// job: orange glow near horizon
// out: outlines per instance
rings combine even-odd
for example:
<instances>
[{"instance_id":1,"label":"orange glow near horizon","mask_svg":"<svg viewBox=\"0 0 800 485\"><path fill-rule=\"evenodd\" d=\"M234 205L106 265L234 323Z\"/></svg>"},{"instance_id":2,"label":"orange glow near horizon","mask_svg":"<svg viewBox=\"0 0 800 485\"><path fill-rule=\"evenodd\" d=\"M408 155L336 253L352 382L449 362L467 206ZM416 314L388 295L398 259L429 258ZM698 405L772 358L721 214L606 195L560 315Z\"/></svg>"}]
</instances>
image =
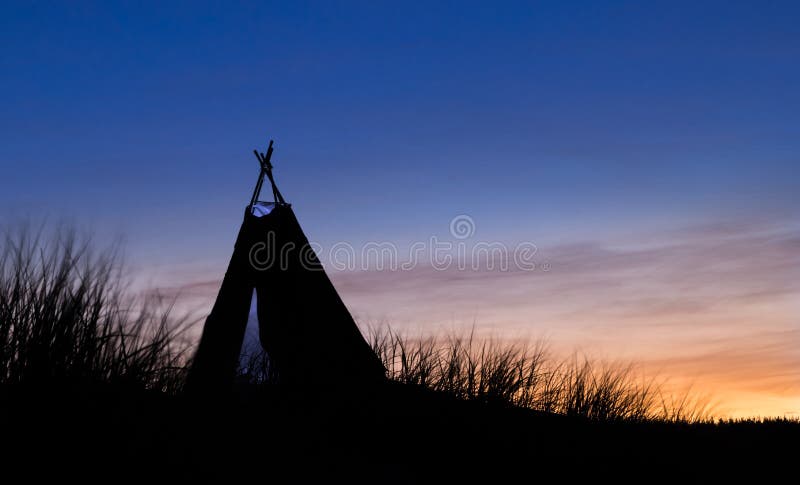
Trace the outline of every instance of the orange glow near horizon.
<instances>
[{"instance_id":1,"label":"orange glow near horizon","mask_svg":"<svg viewBox=\"0 0 800 485\"><path fill-rule=\"evenodd\" d=\"M480 334L525 339L545 338L557 353L568 354L577 351L602 359L635 362L648 374L666 382L666 388L680 391L690 387L694 396L707 396L716 404L715 415L735 417L756 416L800 416L800 289L797 230L770 224L744 224L729 229L712 225L671 231L620 244L581 243L541 248L541 257L550 264L549 272L489 272L455 273L424 270L405 272L340 273L332 275L344 298L363 322L388 322L393 326L431 333L470 328L474 324Z\"/></svg>"},{"instance_id":2,"label":"orange glow near horizon","mask_svg":"<svg viewBox=\"0 0 800 485\"><path fill-rule=\"evenodd\" d=\"M572 243L540 248L540 257L549 263L548 271L438 271L423 264L409 271L328 271L345 302L361 325L387 325L411 335L464 333L475 327L477 335L509 339L546 340L555 354L566 356L576 352L604 360L636 363L648 376L653 376L678 393L690 387L693 395L710 397L717 416L800 416L800 287L797 230L773 224L740 225L732 229L712 226L675 230L622 243ZM196 272L188 283L172 287L209 309L220 281L216 278L204 279Z\"/></svg>"}]
</instances>

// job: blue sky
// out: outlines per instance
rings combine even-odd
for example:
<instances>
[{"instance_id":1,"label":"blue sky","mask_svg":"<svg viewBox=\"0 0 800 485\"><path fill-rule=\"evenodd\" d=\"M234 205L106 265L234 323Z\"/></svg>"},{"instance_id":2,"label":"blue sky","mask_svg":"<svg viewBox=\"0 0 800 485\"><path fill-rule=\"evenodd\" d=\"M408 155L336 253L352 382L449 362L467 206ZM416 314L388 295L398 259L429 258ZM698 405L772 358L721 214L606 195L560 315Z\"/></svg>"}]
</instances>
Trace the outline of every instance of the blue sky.
<instances>
[{"instance_id":1,"label":"blue sky","mask_svg":"<svg viewBox=\"0 0 800 485\"><path fill-rule=\"evenodd\" d=\"M457 320L553 335L561 346L591 347L635 359L658 358L685 379L701 373L744 413L799 413L797 297L800 200L800 3L715 1L615 2L200 2L5 2L0 11L0 223L28 219L69 220L104 239L123 237L128 259L155 286L179 288L206 309L212 302L258 171L252 151L274 137L276 176L310 238L322 244L388 241L400 246L447 234L450 219L464 213L476 221L475 241L534 241L553 265L549 276L445 275L434 273L335 275L342 296L356 315L432 326ZM764 390L771 375L783 379Z\"/></svg>"},{"instance_id":2,"label":"blue sky","mask_svg":"<svg viewBox=\"0 0 800 485\"><path fill-rule=\"evenodd\" d=\"M393 4L388 2L259 4L202 3L5 5L0 27L1 78L0 157L4 181L0 202L14 214L59 213L146 244L160 238L150 255L189 237L199 242L194 250L169 257L210 257L229 244L257 171L250 150L275 137L277 178L313 236L320 240L413 239L443 230L454 214L471 213L486 236L549 240L724 213L796 211L800 118L799 8L795 2L566 2Z\"/></svg>"}]
</instances>

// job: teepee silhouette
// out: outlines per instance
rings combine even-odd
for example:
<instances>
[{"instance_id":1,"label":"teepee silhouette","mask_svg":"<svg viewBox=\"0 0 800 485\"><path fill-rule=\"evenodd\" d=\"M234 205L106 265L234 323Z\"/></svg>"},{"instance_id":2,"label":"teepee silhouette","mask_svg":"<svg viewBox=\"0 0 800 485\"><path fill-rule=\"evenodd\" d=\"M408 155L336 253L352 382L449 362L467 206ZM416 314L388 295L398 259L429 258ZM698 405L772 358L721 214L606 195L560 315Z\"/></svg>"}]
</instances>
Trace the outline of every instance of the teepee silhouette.
<instances>
[{"instance_id":1,"label":"teepee silhouette","mask_svg":"<svg viewBox=\"0 0 800 485\"><path fill-rule=\"evenodd\" d=\"M212 310L206 320L200 342L194 357L187 381L187 391L198 393L216 393L230 390L238 365L254 289L256 293L260 341L281 383L297 390L324 387L330 389L372 385L386 380L386 369L363 337L311 247L290 205L286 203L274 180L271 161L274 146L271 140L266 154L254 150L260 165L260 173L236 240L232 256ZM272 188L273 202L258 201L265 175Z\"/></svg>"}]
</instances>

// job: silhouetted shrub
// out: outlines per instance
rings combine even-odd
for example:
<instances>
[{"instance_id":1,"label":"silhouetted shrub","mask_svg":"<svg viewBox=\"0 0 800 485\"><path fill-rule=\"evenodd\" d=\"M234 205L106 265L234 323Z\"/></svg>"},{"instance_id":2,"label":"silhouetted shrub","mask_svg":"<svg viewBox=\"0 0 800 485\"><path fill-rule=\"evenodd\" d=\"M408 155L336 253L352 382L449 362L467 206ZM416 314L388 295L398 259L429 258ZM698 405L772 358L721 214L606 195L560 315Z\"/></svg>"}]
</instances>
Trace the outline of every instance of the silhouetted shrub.
<instances>
[{"instance_id":1,"label":"silhouetted shrub","mask_svg":"<svg viewBox=\"0 0 800 485\"><path fill-rule=\"evenodd\" d=\"M409 338L387 329L372 331L371 340L373 348L384 362L392 379L406 384L421 386L465 399L526 408L534 410L607 421L623 420L636 421L704 422L712 419L713 408L708 401L694 396L688 391L676 397L663 391L661 383L638 372L632 364L606 363L576 356L569 359L556 359L541 341L532 346L489 339L477 341L472 333L465 336Z\"/></svg>"},{"instance_id":2,"label":"silhouetted shrub","mask_svg":"<svg viewBox=\"0 0 800 485\"><path fill-rule=\"evenodd\" d=\"M187 346L180 337L185 321L171 318L171 305L167 305L157 296L149 296L138 301L126 293L118 252L115 247L100 251L94 250L88 238L80 238L71 230L58 230L46 237L43 229L34 232L27 226L19 226L4 233L0 255L0 384L48 385L55 383L108 383L171 392L177 392L182 386Z\"/></svg>"}]
</instances>

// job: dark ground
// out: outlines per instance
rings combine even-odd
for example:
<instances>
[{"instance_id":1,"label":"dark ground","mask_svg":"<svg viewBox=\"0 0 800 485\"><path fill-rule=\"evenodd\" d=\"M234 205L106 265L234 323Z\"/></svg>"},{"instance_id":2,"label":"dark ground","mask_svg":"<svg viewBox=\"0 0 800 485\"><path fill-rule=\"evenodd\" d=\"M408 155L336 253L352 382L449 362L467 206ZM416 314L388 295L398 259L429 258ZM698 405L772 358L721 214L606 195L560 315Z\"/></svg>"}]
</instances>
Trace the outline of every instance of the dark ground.
<instances>
[{"instance_id":1,"label":"dark ground","mask_svg":"<svg viewBox=\"0 0 800 485\"><path fill-rule=\"evenodd\" d=\"M358 483L573 482L581 481L713 483L732 478L735 483L753 477L757 483L771 483L783 473L791 473L781 483L796 482L800 423L782 421L721 424L602 423L465 401L393 384L369 396L321 399L326 393L291 397L272 389L242 389L224 399L197 400L105 387L49 386L45 389L4 388L0 397L0 428L3 434L0 461L6 483L37 482L41 479L116 482L123 481L198 481L222 484L244 480L262 483Z\"/></svg>"}]
</instances>

